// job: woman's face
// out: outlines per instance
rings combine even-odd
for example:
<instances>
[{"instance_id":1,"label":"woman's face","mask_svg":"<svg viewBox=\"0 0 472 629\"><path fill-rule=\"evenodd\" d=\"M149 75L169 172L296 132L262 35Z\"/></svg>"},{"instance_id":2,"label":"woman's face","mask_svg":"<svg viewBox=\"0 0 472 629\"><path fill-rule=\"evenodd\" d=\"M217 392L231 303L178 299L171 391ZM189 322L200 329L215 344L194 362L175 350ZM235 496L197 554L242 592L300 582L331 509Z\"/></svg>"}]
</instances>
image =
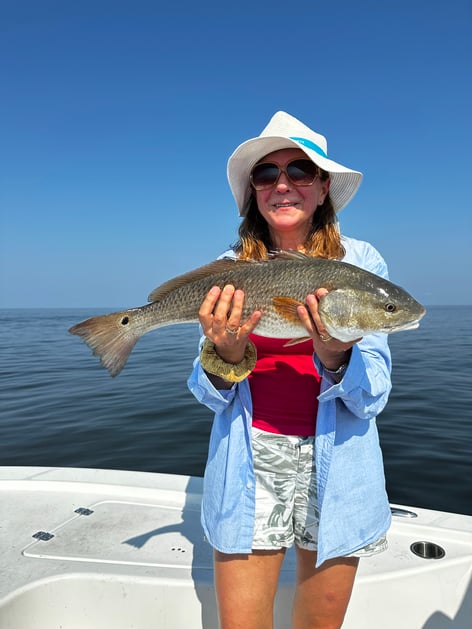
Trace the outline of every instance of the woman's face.
<instances>
[{"instance_id":1,"label":"woman's face","mask_svg":"<svg viewBox=\"0 0 472 629\"><path fill-rule=\"evenodd\" d=\"M267 222L271 233L273 237L282 237L290 235L303 244L311 227L313 215L318 206L322 204L329 191L329 179L323 182L318 176L311 186L298 186L292 183L285 173L281 172L277 182L272 188L261 190L256 190L255 193L259 211ZM308 159L304 152L296 148L289 148L276 151L267 155L258 162L260 163L271 162L283 167L293 160L298 159Z\"/></svg>"}]
</instances>

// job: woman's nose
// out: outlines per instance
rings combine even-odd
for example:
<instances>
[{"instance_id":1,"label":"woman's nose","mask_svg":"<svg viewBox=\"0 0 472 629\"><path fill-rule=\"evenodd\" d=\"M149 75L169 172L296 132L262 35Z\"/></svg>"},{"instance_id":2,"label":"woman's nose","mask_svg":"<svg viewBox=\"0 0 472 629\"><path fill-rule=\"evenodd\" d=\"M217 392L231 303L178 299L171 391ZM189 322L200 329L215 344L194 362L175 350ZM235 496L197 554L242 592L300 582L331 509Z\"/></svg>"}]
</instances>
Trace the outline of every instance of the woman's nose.
<instances>
[{"instance_id":1,"label":"woman's nose","mask_svg":"<svg viewBox=\"0 0 472 629\"><path fill-rule=\"evenodd\" d=\"M279 178L277 182L276 189L281 191L284 192L291 187L291 183L286 174L287 173L281 172Z\"/></svg>"}]
</instances>

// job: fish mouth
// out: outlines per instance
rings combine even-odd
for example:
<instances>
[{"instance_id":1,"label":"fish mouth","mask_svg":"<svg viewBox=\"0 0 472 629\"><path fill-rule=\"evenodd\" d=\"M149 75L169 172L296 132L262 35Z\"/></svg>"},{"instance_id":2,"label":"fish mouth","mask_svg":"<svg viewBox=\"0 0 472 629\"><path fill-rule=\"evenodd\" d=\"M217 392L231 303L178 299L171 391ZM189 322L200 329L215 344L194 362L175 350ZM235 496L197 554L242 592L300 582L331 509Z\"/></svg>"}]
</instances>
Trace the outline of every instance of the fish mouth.
<instances>
[{"instance_id":1,"label":"fish mouth","mask_svg":"<svg viewBox=\"0 0 472 629\"><path fill-rule=\"evenodd\" d=\"M384 331L388 333L391 333L416 329L419 327L421 318L419 318L411 322L400 325L393 326L385 329Z\"/></svg>"}]
</instances>

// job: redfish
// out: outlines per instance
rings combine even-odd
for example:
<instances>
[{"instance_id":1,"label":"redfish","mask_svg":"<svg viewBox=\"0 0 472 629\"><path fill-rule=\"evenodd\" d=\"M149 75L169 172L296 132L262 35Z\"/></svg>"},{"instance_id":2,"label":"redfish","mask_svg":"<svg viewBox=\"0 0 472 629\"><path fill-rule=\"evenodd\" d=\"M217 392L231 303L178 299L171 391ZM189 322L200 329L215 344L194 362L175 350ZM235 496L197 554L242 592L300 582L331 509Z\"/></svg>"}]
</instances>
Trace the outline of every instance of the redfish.
<instances>
[{"instance_id":1,"label":"redfish","mask_svg":"<svg viewBox=\"0 0 472 629\"><path fill-rule=\"evenodd\" d=\"M198 322L198 313L201 303L211 287L231 284L245 293L244 319L257 309L262 311L262 317L255 330L258 335L277 338L300 339L308 335L297 313L297 306L305 304L306 296L323 286L330 292L320 300L319 309L322 322L331 336L345 342L357 339L371 333L390 333L417 328L426 311L424 307L402 288L368 271L341 261L310 257L298 252L278 252L269 259L261 261L244 261L236 259L220 259L165 282L150 294L148 304L120 312L90 318L71 327L69 332L82 338L113 377L119 374L140 337L157 328L182 323Z\"/></svg>"}]
</instances>

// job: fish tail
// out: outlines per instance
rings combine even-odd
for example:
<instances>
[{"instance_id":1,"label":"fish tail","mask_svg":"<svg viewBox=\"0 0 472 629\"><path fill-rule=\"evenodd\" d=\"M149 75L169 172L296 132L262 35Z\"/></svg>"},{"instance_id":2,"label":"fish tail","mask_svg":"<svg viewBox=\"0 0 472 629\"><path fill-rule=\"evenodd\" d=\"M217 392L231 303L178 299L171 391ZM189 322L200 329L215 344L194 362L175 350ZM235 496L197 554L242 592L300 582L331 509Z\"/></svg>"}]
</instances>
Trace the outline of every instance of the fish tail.
<instances>
[{"instance_id":1,"label":"fish tail","mask_svg":"<svg viewBox=\"0 0 472 629\"><path fill-rule=\"evenodd\" d=\"M138 326L133 326L130 310L90 318L71 327L69 332L82 338L92 351L94 355L98 356L103 367L107 369L112 377L117 376L125 365L132 350L143 333Z\"/></svg>"}]
</instances>

